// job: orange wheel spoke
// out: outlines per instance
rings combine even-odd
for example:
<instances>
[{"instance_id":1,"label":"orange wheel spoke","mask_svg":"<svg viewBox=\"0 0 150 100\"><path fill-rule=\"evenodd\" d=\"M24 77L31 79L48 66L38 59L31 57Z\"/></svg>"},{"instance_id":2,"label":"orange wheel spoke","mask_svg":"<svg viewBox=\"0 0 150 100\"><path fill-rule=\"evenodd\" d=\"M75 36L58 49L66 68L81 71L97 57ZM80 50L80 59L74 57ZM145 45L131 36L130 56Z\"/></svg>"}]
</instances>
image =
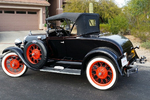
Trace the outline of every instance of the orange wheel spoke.
<instances>
[{"instance_id":1,"label":"orange wheel spoke","mask_svg":"<svg viewBox=\"0 0 150 100\"><path fill-rule=\"evenodd\" d=\"M105 63L105 67L108 67L107 63L106 65Z\"/></svg>"},{"instance_id":2,"label":"orange wheel spoke","mask_svg":"<svg viewBox=\"0 0 150 100\"><path fill-rule=\"evenodd\" d=\"M112 74L112 70L108 64L104 62L99 61L95 62L95 63L91 65L91 69L90 70L91 73L90 76L91 74L90 78L91 76L93 80L96 84L103 85L101 86L109 84L112 80L113 77L112 76L113 72Z\"/></svg>"},{"instance_id":3,"label":"orange wheel spoke","mask_svg":"<svg viewBox=\"0 0 150 100\"><path fill-rule=\"evenodd\" d=\"M11 70L13 68L10 67L7 69Z\"/></svg>"},{"instance_id":4,"label":"orange wheel spoke","mask_svg":"<svg viewBox=\"0 0 150 100\"><path fill-rule=\"evenodd\" d=\"M5 68L7 70L7 72L9 72L10 74L16 75L16 74L21 73L23 68L24 68L24 65L23 62L21 60L17 55L11 55L9 56L5 59ZM17 70L21 68L21 70ZM22 66L23 66L23 67ZM22 68L21 67L22 67Z\"/></svg>"},{"instance_id":5,"label":"orange wheel spoke","mask_svg":"<svg viewBox=\"0 0 150 100\"><path fill-rule=\"evenodd\" d=\"M35 44L30 45L27 49L27 59L28 59L30 63L35 64L39 63L41 59L42 55L41 50L39 46Z\"/></svg>"},{"instance_id":6,"label":"orange wheel spoke","mask_svg":"<svg viewBox=\"0 0 150 100\"><path fill-rule=\"evenodd\" d=\"M22 70L21 66L19 69Z\"/></svg>"},{"instance_id":7,"label":"orange wheel spoke","mask_svg":"<svg viewBox=\"0 0 150 100\"><path fill-rule=\"evenodd\" d=\"M96 73L96 69L94 68L93 67L92 72L95 71Z\"/></svg>"}]
</instances>

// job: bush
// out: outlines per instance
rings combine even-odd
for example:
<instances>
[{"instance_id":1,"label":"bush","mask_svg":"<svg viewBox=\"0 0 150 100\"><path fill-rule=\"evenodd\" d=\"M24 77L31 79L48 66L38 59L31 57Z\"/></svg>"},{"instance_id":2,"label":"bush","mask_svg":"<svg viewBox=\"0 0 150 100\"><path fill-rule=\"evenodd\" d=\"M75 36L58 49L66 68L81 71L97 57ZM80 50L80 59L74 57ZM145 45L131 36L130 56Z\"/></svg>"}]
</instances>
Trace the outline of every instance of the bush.
<instances>
[{"instance_id":1,"label":"bush","mask_svg":"<svg viewBox=\"0 0 150 100\"><path fill-rule=\"evenodd\" d=\"M44 27L47 27L47 24L45 22Z\"/></svg>"},{"instance_id":2,"label":"bush","mask_svg":"<svg viewBox=\"0 0 150 100\"><path fill-rule=\"evenodd\" d=\"M116 34L121 33L123 35L130 33L128 31L128 25L129 27L127 18L122 15L123 16L119 15L114 18L112 19L109 19L108 23L109 21L109 28L110 32L113 32L111 33Z\"/></svg>"},{"instance_id":3,"label":"bush","mask_svg":"<svg viewBox=\"0 0 150 100\"><path fill-rule=\"evenodd\" d=\"M110 32L109 28L109 24L101 24L99 25L100 27L100 31L103 32Z\"/></svg>"},{"instance_id":4,"label":"bush","mask_svg":"<svg viewBox=\"0 0 150 100\"><path fill-rule=\"evenodd\" d=\"M131 33L133 35L136 37L140 38L142 41L143 42L147 42L145 41L150 40L150 34L148 33L150 33L149 29L145 28L148 26L143 25L142 27L142 24L140 28L132 28ZM144 27L143 28L143 26L144 26Z\"/></svg>"},{"instance_id":5,"label":"bush","mask_svg":"<svg viewBox=\"0 0 150 100\"><path fill-rule=\"evenodd\" d=\"M150 41L145 41L147 42L144 42L140 45L143 47L147 49L150 49Z\"/></svg>"}]
</instances>

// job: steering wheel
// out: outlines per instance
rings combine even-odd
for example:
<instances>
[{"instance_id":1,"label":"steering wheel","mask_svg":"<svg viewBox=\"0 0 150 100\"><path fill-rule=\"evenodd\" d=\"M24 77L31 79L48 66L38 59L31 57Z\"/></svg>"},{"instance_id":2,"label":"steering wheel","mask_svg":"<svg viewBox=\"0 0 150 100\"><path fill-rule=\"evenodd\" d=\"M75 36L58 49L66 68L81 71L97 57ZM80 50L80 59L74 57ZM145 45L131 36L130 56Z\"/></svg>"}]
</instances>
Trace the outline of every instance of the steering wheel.
<instances>
[{"instance_id":1,"label":"steering wheel","mask_svg":"<svg viewBox=\"0 0 150 100\"><path fill-rule=\"evenodd\" d=\"M69 34L64 30L65 29L59 26L57 26L55 27L55 31L57 34L55 35L59 36L63 36L65 34L62 32L58 32L61 31L61 30L64 31L69 37ZM58 29L62 29L60 30Z\"/></svg>"}]
</instances>

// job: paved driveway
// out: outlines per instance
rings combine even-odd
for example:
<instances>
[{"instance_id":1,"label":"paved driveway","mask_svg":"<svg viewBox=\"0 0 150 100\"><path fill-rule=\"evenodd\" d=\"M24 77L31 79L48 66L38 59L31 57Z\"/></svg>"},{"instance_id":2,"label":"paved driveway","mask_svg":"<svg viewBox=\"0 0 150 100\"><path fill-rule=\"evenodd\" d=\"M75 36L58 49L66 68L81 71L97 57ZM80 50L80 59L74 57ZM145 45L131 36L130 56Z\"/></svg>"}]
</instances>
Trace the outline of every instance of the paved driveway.
<instances>
[{"instance_id":1,"label":"paved driveway","mask_svg":"<svg viewBox=\"0 0 150 100\"><path fill-rule=\"evenodd\" d=\"M20 39L23 41L24 37L28 35L30 32L30 31L2 31L4 32L0 32L0 56L2 53L1 54L2 50L3 50L7 47L12 46L14 46L14 41L19 38ZM32 35L33 34L46 33L45 31L41 30L34 30L36 31L31 31Z\"/></svg>"},{"instance_id":2,"label":"paved driveway","mask_svg":"<svg viewBox=\"0 0 150 100\"><path fill-rule=\"evenodd\" d=\"M0 69L0 100L149 100L150 98L150 67L140 66L139 71L139 73L131 75L132 76L128 78L126 77L119 77L118 83L117 83L116 87L111 90L105 91L101 91L96 89L92 86L90 84L87 80L85 76L86 75L81 76L65 75L61 74L57 74L42 72L40 72L29 70L27 72L24 76L17 78L12 78L8 76L2 71L1 66Z\"/></svg>"}]
</instances>

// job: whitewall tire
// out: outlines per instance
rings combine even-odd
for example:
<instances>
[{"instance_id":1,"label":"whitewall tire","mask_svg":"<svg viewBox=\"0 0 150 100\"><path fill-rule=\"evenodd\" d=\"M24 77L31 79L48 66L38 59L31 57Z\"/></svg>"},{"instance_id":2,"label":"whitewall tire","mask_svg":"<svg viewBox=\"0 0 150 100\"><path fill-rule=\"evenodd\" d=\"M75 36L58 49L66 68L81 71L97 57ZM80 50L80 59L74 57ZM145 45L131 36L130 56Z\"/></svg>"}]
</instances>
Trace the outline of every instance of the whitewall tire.
<instances>
[{"instance_id":1,"label":"whitewall tire","mask_svg":"<svg viewBox=\"0 0 150 100\"><path fill-rule=\"evenodd\" d=\"M22 75L26 72L27 68L23 62L21 60L16 53L10 52L6 54L2 59L2 68L5 73L9 76L14 77L18 77Z\"/></svg>"},{"instance_id":2,"label":"whitewall tire","mask_svg":"<svg viewBox=\"0 0 150 100\"><path fill-rule=\"evenodd\" d=\"M116 84L118 77L118 70L117 72L116 68L113 63L109 58L105 57L95 57L97 58L93 58L92 61L91 59L87 65L86 74L88 80L91 84L93 86L98 89L102 90L106 90L111 88Z\"/></svg>"}]
</instances>

